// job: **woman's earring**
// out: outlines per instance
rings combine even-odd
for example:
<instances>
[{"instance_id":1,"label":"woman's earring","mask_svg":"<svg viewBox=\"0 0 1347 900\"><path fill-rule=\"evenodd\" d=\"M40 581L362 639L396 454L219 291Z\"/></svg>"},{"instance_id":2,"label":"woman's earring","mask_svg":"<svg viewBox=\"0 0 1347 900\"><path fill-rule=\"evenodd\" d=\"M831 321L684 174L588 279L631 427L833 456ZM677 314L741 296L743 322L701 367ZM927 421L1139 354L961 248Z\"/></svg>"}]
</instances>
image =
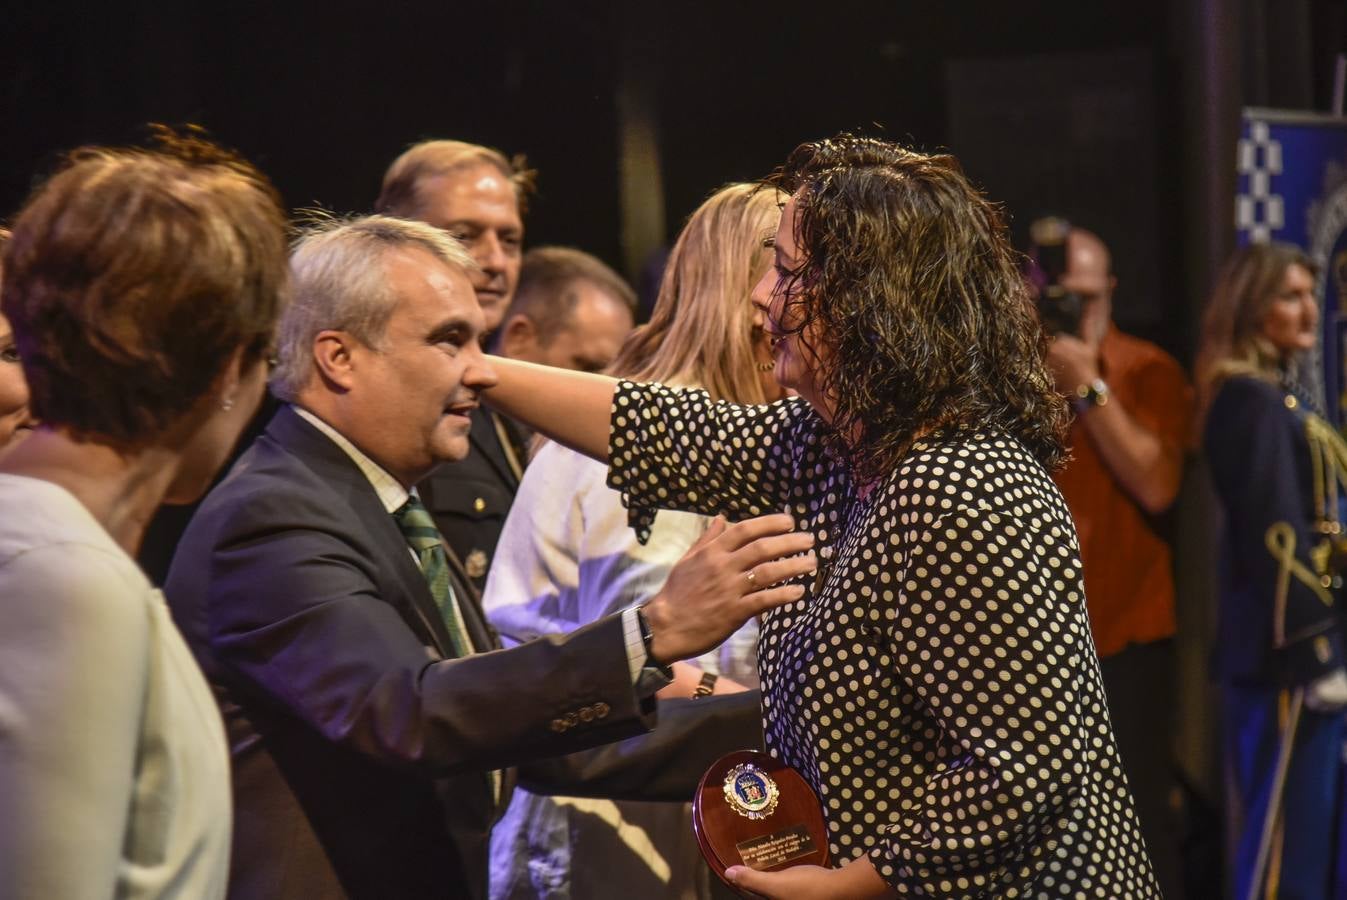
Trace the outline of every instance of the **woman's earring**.
<instances>
[{"instance_id":1,"label":"woman's earring","mask_svg":"<svg viewBox=\"0 0 1347 900\"><path fill-rule=\"evenodd\" d=\"M220 405L222 411L227 412L231 411L234 406L234 400L231 398L223 399Z\"/></svg>"}]
</instances>

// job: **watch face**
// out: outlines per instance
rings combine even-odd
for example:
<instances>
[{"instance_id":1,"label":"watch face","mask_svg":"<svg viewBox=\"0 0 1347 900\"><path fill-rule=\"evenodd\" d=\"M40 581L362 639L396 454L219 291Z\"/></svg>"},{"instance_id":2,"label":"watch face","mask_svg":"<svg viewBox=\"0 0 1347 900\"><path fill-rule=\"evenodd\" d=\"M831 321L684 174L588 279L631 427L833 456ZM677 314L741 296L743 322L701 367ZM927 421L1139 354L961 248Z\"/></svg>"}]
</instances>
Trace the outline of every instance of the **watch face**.
<instances>
[{"instance_id":1,"label":"watch face","mask_svg":"<svg viewBox=\"0 0 1347 900\"><path fill-rule=\"evenodd\" d=\"M673 678L672 670L669 666L658 662L652 655L652 649L653 635L646 616L641 606L635 607L637 622L645 653L644 667L656 670L662 678L666 679L664 685Z\"/></svg>"},{"instance_id":2,"label":"watch face","mask_svg":"<svg viewBox=\"0 0 1347 900\"><path fill-rule=\"evenodd\" d=\"M1089 384L1082 384L1076 390L1076 399L1071 401L1078 412L1091 407L1104 405L1108 402L1109 394L1109 389L1106 383L1101 379L1097 379Z\"/></svg>"},{"instance_id":3,"label":"watch face","mask_svg":"<svg viewBox=\"0 0 1347 900\"><path fill-rule=\"evenodd\" d=\"M638 606L635 610L641 638L645 645L647 652L649 652L651 642L653 637L646 614L644 612L643 608Z\"/></svg>"},{"instance_id":4,"label":"watch face","mask_svg":"<svg viewBox=\"0 0 1347 900\"><path fill-rule=\"evenodd\" d=\"M695 688L693 694L693 699L713 695L718 678L715 674L707 672L702 675L698 684Z\"/></svg>"}]
</instances>

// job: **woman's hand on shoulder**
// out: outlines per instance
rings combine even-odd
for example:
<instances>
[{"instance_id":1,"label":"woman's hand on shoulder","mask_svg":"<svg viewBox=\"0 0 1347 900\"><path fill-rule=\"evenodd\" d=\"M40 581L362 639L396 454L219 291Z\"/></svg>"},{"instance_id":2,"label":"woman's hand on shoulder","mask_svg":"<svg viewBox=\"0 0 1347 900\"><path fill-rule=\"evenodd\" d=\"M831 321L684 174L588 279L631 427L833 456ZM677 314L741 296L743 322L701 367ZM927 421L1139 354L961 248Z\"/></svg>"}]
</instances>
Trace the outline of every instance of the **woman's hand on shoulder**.
<instances>
[{"instance_id":1,"label":"woman's hand on shoulder","mask_svg":"<svg viewBox=\"0 0 1347 900\"><path fill-rule=\"evenodd\" d=\"M735 885L769 900L877 900L897 896L874 868L867 856L862 856L837 868L825 868L817 866L797 866L774 872L761 872L745 866L733 866L725 874Z\"/></svg>"}]
</instances>

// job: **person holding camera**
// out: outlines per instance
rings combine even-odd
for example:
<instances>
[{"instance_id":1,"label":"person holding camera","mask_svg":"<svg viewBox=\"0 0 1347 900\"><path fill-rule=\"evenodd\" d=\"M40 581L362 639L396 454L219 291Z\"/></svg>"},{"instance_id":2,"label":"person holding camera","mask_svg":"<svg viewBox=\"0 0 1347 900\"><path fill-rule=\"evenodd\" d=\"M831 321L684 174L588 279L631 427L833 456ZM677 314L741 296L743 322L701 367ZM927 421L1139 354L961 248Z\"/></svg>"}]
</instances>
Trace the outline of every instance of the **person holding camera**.
<instances>
[{"instance_id":1,"label":"person holding camera","mask_svg":"<svg viewBox=\"0 0 1347 900\"><path fill-rule=\"evenodd\" d=\"M1040 316L1052 336L1047 359L1058 388L1072 404L1074 415L1069 438L1073 458L1054 476L1076 522L1084 572L1088 610L1115 732L1156 873L1166 897L1180 897L1177 824L1169 800L1173 783L1174 658L1175 604L1170 548L1158 523L1179 492L1191 412L1191 389L1179 364L1156 345L1122 332L1111 322L1112 295L1116 285L1108 249L1097 235L1054 219L1034 223L1033 279L1038 282Z\"/></svg>"}]
</instances>

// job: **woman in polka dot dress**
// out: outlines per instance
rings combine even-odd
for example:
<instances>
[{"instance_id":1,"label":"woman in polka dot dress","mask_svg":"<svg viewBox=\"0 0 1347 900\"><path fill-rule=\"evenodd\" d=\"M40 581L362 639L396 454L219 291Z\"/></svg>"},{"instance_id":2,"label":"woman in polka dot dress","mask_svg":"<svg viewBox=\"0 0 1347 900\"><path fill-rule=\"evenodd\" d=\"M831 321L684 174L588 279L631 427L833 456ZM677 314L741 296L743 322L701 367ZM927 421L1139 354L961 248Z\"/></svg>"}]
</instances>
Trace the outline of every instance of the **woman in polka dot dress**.
<instances>
[{"instance_id":1,"label":"woman in polka dot dress","mask_svg":"<svg viewBox=\"0 0 1347 900\"><path fill-rule=\"evenodd\" d=\"M775 265L754 291L774 336L775 376L800 397L758 408L711 402L704 393L559 373L502 361L491 401L570 445L610 462L610 484L624 493L637 531L647 528L652 508L675 508L739 518L785 508L815 534L821 565L801 599L766 616L758 646L767 749L802 772L823 800L836 869L798 867L768 874L736 866L729 873L740 886L771 898L926 897L1159 897L1112 734L1086 612L1075 528L1048 472L1061 461L1065 406L1044 369L1040 333L998 215L959 172L953 158L915 153L886 142L846 137L798 147L776 180L789 195L775 239Z\"/></svg>"}]
</instances>

